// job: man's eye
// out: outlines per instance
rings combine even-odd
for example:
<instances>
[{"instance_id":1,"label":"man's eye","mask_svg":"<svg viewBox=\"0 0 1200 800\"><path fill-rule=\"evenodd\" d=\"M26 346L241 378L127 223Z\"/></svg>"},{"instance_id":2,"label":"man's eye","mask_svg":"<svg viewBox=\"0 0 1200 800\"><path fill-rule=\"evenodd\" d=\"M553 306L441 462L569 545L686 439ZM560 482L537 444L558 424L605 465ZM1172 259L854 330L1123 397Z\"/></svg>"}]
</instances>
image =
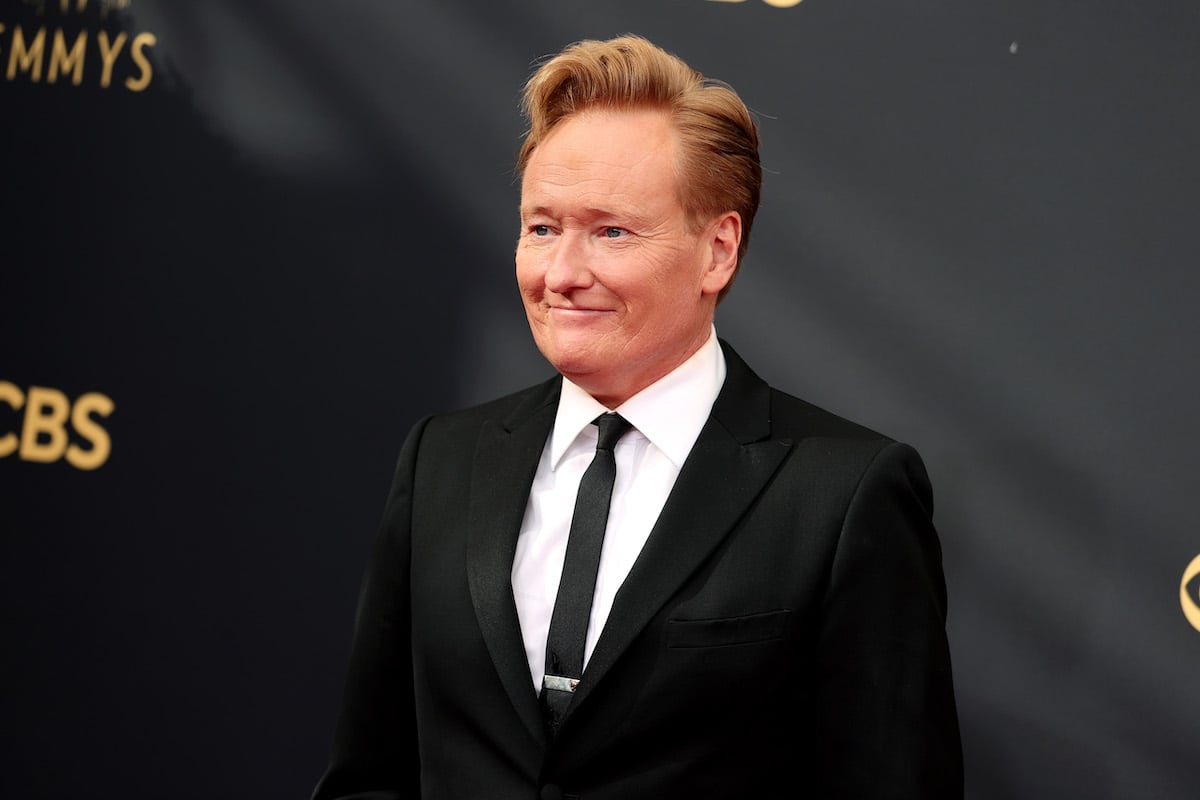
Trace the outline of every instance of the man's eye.
<instances>
[{"instance_id":1,"label":"man's eye","mask_svg":"<svg viewBox=\"0 0 1200 800\"><path fill-rule=\"evenodd\" d=\"M626 234L626 231L622 228L610 226L606 228L604 234L606 237L611 239L620 237Z\"/></svg>"},{"instance_id":2,"label":"man's eye","mask_svg":"<svg viewBox=\"0 0 1200 800\"><path fill-rule=\"evenodd\" d=\"M547 236L549 233L549 227L545 225L536 225L531 228L533 234L536 236Z\"/></svg>"}]
</instances>

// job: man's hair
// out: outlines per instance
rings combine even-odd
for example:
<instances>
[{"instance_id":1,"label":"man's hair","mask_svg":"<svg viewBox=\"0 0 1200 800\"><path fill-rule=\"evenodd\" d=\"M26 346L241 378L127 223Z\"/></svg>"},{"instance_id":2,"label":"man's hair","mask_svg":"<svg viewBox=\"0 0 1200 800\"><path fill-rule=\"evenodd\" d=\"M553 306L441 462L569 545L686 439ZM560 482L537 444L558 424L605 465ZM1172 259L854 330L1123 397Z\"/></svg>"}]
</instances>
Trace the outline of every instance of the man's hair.
<instances>
[{"instance_id":1,"label":"man's hair","mask_svg":"<svg viewBox=\"0 0 1200 800\"><path fill-rule=\"evenodd\" d=\"M518 155L517 173L523 173L535 149L556 126L570 116L588 109L617 110L659 109L668 114L681 146L676 170L681 202L694 228L727 211L738 211L743 225L738 254L739 269L748 245L751 227L759 202L762 180L757 127L747 107L729 85L709 79L677 57L639 36L628 35L604 41L586 40L572 44L540 66L525 85L521 106L530 126Z\"/></svg>"}]
</instances>

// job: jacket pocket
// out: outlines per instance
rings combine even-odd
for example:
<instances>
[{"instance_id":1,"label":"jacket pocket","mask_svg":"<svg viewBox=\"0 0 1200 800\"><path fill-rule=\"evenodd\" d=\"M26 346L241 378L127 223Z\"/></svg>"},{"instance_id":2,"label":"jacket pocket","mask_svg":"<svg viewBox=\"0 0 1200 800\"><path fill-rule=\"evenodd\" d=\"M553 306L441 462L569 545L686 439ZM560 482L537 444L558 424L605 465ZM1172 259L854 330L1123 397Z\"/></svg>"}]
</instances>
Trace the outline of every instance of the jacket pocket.
<instances>
[{"instance_id":1,"label":"jacket pocket","mask_svg":"<svg viewBox=\"0 0 1200 800\"><path fill-rule=\"evenodd\" d=\"M674 648L716 647L748 644L781 638L785 631L790 611L785 609L732 617L695 620L672 619L667 621L667 647Z\"/></svg>"}]
</instances>

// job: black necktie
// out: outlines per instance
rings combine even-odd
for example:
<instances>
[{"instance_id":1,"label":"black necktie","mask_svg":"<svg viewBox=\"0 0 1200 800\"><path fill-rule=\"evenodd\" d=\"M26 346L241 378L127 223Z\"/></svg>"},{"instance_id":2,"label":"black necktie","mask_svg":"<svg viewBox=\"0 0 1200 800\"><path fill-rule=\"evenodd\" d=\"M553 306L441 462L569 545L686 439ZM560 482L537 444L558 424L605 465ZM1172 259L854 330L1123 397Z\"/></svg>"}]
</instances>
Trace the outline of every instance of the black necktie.
<instances>
[{"instance_id":1,"label":"black necktie","mask_svg":"<svg viewBox=\"0 0 1200 800\"><path fill-rule=\"evenodd\" d=\"M581 479L571 523L564 564L547 639L545 677L541 694L542 707L551 733L556 733L583 670L585 642L616 469L614 451L615 444L631 427L630 423L616 413L605 413L592 422L600 428L595 456Z\"/></svg>"}]
</instances>

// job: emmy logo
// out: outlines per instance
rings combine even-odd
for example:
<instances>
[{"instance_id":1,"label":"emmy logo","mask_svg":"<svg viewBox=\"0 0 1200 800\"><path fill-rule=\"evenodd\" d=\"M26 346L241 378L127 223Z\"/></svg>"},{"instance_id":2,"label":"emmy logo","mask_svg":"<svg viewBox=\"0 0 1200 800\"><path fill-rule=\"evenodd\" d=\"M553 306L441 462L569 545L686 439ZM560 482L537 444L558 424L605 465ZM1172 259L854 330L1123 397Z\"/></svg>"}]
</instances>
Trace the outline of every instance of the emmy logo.
<instances>
[{"instance_id":1,"label":"emmy logo","mask_svg":"<svg viewBox=\"0 0 1200 800\"><path fill-rule=\"evenodd\" d=\"M1193 627L1200 631L1200 554L1190 562L1183 574L1180 586L1180 603L1185 616Z\"/></svg>"}]
</instances>

